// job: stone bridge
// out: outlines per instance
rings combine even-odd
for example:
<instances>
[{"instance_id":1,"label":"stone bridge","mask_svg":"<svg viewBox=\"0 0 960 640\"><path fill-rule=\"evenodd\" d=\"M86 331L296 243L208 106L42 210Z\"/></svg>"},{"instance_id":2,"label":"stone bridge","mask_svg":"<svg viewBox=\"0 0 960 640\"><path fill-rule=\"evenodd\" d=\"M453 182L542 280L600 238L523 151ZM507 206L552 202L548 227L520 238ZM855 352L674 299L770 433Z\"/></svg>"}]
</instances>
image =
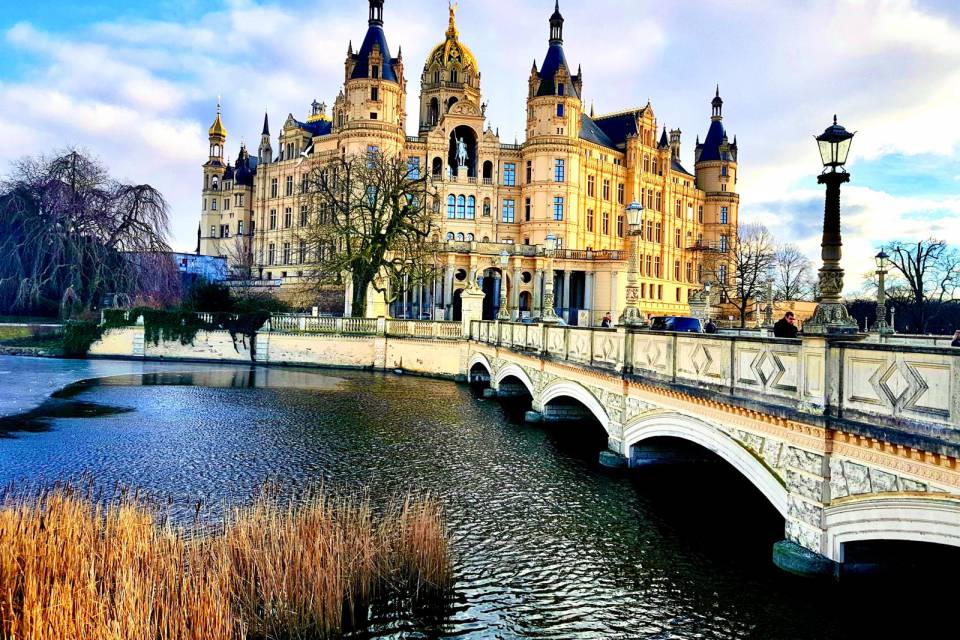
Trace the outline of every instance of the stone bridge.
<instances>
[{"instance_id":1,"label":"stone bridge","mask_svg":"<svg viewBox=\"0 0 960 640\"><path fill-rule=\"evenodd\" d=\"M607 433L609 450L600 456L633 466L650 457L650 442L687 441L712 452L746 477L785 519L785 541L774 546L774 559L780 567L799 573L836 573L844 560L844 544L855 541L880 540L920 541L960 547L960 350L810 337L795 340L578 328L472 320L465 367L473 380L487 380L498 397L529 396L532 407L527 419L551 421L581 416L593 417Z\"/></svg>"}]
</instances>

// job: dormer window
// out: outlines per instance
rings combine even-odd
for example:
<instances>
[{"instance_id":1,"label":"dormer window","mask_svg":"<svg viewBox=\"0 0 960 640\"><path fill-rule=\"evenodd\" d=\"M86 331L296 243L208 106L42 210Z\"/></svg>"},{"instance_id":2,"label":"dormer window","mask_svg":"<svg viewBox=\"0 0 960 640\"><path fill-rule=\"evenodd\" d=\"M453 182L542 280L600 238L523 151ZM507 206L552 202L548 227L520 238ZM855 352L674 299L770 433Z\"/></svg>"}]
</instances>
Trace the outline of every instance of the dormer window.
<instances>
[{"instance_id":1,"label":"dormer window","mask_svg":"<svg viewBox=\"0 0 960 640\"><path fill-rule=\"evenodd\" d=\"M560 96L564 96L565 94L565 87L564 83L559 83L557 86L557 95Z\"/></svg>"},{"instance_id":2,"label":"dormer window","mask_svg":"<svg viewBox=\"0 0 960 640\"><path fill-rule=\"evenodd\" d=\"M455 70L451 70L450 75L450 80L453 84L454 83L458 82L458 72Z\"/></svg>"},{"instance_id":3,"label":"dormer window","mask_svg":"<svg viewBox=\"0 0 960 640\"><path fill-rule=\"evenodd\" d=\"M439 70L435 70L437 71L434 71L434 80L433 80L435 84L439 84L441 80L441 74Z\"/></svg>"},{"instance_id":4,"label":"dormer window","mask_svg":"<svg viewBox=\"0 0 960 640\"><path fill-rule=\"evenodd\" d=\"M375 79L379 79L380 75L380 70L379 65L372 65L371 68L371 78Z\"/></svg>"},{"instance_id":5,"label":"dormer window","mask_svg":"<svg viewBox=\"0 0 960 640\"><path fill-rule=\"evenodd\" d=\"M558 105L557 103L557 117L564 117L565 114L564 105L563 103L559 103Z\"/></svg>"}]
</instances>

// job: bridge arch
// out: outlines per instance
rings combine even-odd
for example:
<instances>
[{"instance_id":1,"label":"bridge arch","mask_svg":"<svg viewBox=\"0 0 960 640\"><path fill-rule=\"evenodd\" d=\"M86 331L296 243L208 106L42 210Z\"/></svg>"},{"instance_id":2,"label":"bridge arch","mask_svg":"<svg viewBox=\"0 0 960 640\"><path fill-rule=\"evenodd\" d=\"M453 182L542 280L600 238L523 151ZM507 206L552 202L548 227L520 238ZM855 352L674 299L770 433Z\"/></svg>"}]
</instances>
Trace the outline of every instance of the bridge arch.
<instances>
[{"instance_id":1,"label":"bridge arch","mask_svg":"<svg viewBox=\"0 0 960 640\"><path fill-rule=\"evenodd\" d=\"M930 498L907 495L890 494L880 497L867 497L844 502L827 508L824 513L828 557L837 562L843 562L843 545L848 542L886 540L932 543L960 548L960 499L942 498Z\"/></svg>"},{"instance_id":2,"label":"bridge arch","mask_svg":"<svg viewBox=\"0 0 960 640\"><path fill-rule=\"evenodd\" d=\"M623 451L629 457L632 446L649 439L657 437L671 437L694 443L712 452L730 464L749 480L768 500L784 518L788 516L788 491L779 478L766 467L753 455L732 438L715 427L693 417L671 412L658 412L638 418L624 427Z\"/></svg>"},{"instance_id":3,"label":"bridge arch","mask_svg":"<svg viewBox=\"0 0 960 640\"><path fill-rule=\"evenodd\" d=\"M549 385L542 393L539 399L539 405L544 408L549 403L554 400L565 398L576 400L586 407L597 420L606 432L610 435L610 420L604 408L596 397L582 385L569 381L558 381Z\"/></svg>"},{"instance_id":4,"label":"bridge arch","mask_svg":"<svg viewBox=\"0 0 960 640\"><path fill-rule=\"evenodd\" d=\"M509 364L500 368L492 379L494 388L499 388L502 381L508 377L515 377L525 386L531 397L535 397L535 386L527 374L522 368L515 364Z\"/></svg>"},{"instance_id":5,"label":"bridge arch","mask_svg":"<svg viewBox=\"0 0 960 640\"><path fill-rule=\"evenodd\" d=\"M475 353L468 362L467 367L468 372L472 371L475 366L479 365L486 369L487 373L493 378L493 368L486 357L486 356L480 353Z\"/></svg>"}]
</instances>

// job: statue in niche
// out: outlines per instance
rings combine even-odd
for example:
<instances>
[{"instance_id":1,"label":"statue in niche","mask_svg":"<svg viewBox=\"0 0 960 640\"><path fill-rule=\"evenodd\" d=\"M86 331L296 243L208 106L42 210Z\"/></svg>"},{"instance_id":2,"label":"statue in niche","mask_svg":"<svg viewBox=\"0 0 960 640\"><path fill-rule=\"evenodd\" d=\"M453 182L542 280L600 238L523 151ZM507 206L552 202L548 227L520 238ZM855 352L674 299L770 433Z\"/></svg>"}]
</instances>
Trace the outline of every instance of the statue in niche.
<instances>
[{"instance_id":1,"label":"statue in niche","mask_svg":"<svg viewBox=\"0 0 960 640\"><path fill-rule=\"evenodd\" d=\"M456 155L458 162L458 169L462 169L466 167L466 163L468 156L467 146L463 139L457 136L456 141Z\"/></svg>"}]
</instances>

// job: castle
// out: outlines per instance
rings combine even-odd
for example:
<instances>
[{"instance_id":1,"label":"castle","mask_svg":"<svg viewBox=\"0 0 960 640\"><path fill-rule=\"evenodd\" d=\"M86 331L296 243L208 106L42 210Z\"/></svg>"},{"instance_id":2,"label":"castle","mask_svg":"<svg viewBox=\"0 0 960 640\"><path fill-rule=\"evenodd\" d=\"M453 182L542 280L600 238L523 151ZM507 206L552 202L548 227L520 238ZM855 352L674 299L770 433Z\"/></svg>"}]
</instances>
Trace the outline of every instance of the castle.
<instances>
[{"instance_id":1,"label":"castle","mask_svg":"<svg viewBox=\"0 0 960 640\"><path fill-rule=\"evenodd\" d=\"M558 4L549 20L549 46L540 66L535 60L528 79L526 138L522 144L504 144L486 120L478 61L460 38L452 6L444 40L432 50L423 67L416 136L407 136L406 77L402 52L393 58L384 27L384 0L369 0L368 30L359 49L348 48L343 85L328 115L326 105L315 101L305 121L287 116L274 149L266 115L256 157L243 146L232 166L225 158L226 131L219 110L209 133L209 159L204 167L199 253L227 257L235 271L256 280L279 285L281 294L296 291L310 265L310 254L298 231L309 223L305 179L313 163L341 154L354 155L377 151L406 157L412 170L429 173L442 201L435 239L444 244L443 265L431 284L404 287L389 310L371 290L367 314L458 320L460 295L475 272L485 293L484 318L494 318L505 301L512 318L542 315L546 287L553 283L555 312L572 324L596 324L606 311L618 318L625 307L629 240L626 206L635 200L644 206L637 239L638 307L646 315L688 315L688 295L702 289L705 252L724 251L736 236L738 212L736 139L729 141L722 122L723 103L717 88L706 138L697 141L693 174L681 164L681 131L659 131L652 105L601 115L584 112L584 73L568 65L563 45L564 20ZM542 250L549 234L557 240L553 253Z\"/></svg>"}]
</instances>

